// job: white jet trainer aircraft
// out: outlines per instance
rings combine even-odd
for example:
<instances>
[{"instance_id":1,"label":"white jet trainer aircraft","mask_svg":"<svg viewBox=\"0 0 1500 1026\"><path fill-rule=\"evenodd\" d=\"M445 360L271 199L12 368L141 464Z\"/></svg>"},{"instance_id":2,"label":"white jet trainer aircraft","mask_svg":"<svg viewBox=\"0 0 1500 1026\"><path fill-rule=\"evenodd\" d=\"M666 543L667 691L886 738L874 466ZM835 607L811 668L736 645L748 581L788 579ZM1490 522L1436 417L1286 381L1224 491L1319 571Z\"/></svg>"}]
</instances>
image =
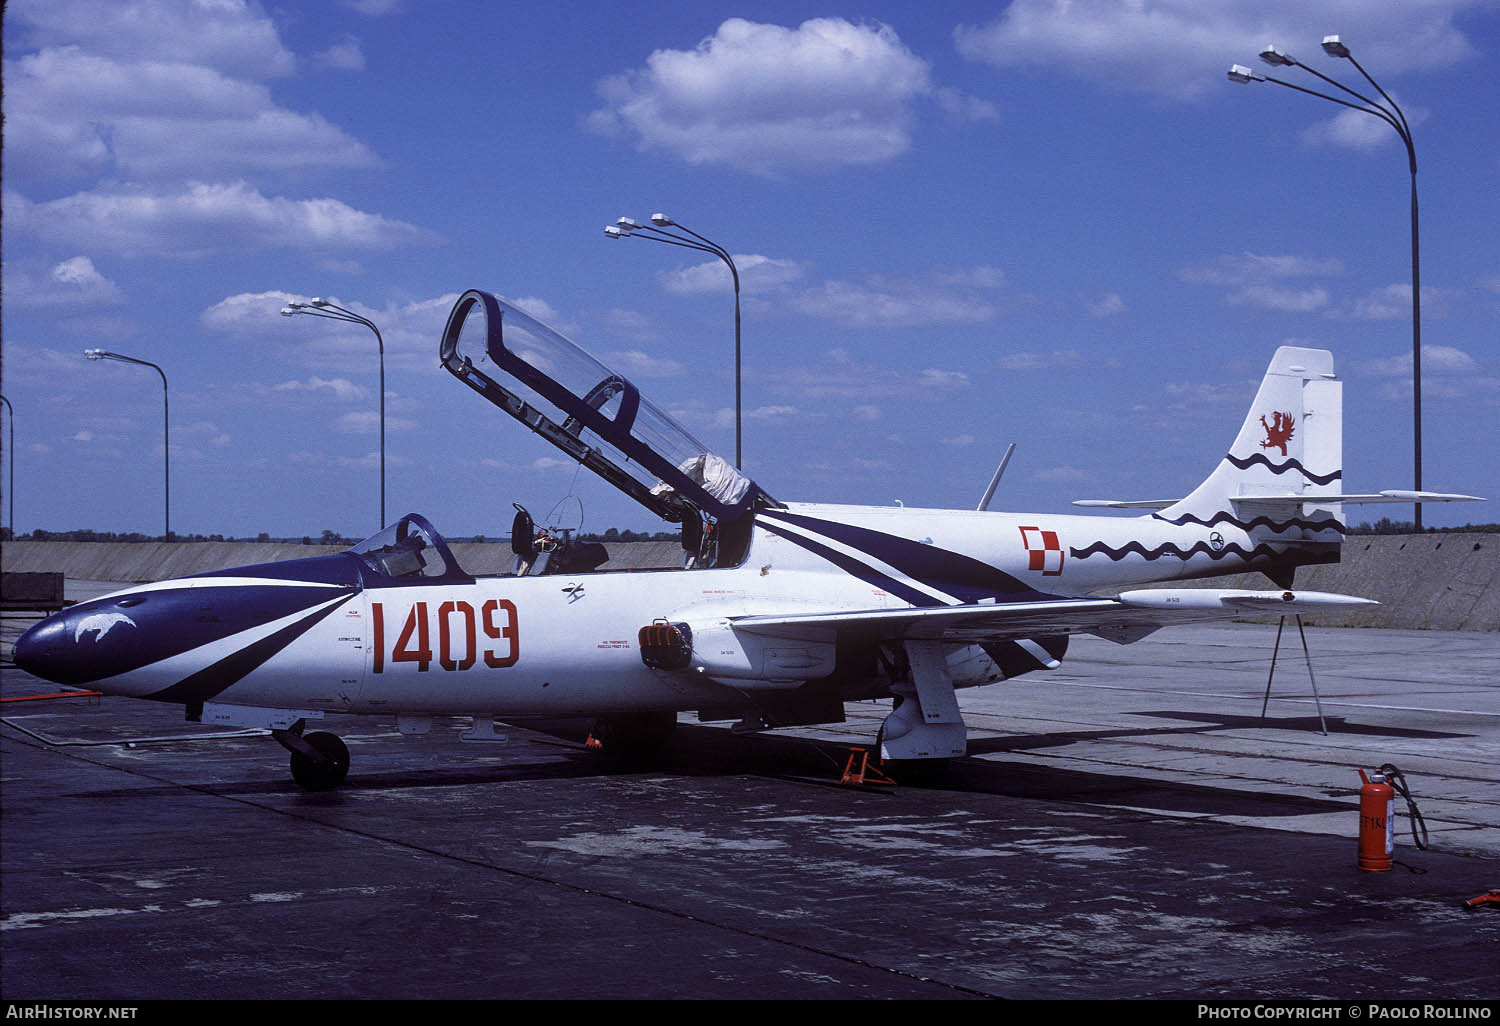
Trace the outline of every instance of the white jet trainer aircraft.
<instances>
[{"instance_id":1,"label":"white jet trainer aircraft","mask_svg":"<svg viewBox=\"0 0 1500 1026\"><path fill-rule=\"evenodd\" d=\"M14 646L16 665L49 681L111 694L184 704L189 720L266 728L290 751L293 778L310 789L335 788L348 773L348 748L331 732L303 732L306 721L334 713L394 716L403 733L425 733L434 716L473 716L466 740L501 740L494 723L590 717L606 751L645 748L663 741L683 710L749 730L843 721L846 701L893 697L877 746L891 766L919 767L966 754L966 732L954 691L1057 666L1074 632L1128 644L1165 625L1258 612L1284 614L1368 604L1364 598L1293 590L1295 567L1339 560L1346 502L1440 502L1472 497L1429 493L1341 494L1341 388L1326 350L1278 348L1230 450L1202 484L1180 501L1088 503L1154 511L1135 517L942 510L780 502L710 451L621 376L525 313L481 290L459 297L440 340L440 360L459 380L682 531L682 569L609 571L604 546L538 526L517 505L514 574L479 578L464 571L429 521L413 513L344 553L236 569L136 587L74 606L30 628ZM1278 586L1268 591L1156 587L1159 583L1258 570Z\"/></svg>"}]
</instances>

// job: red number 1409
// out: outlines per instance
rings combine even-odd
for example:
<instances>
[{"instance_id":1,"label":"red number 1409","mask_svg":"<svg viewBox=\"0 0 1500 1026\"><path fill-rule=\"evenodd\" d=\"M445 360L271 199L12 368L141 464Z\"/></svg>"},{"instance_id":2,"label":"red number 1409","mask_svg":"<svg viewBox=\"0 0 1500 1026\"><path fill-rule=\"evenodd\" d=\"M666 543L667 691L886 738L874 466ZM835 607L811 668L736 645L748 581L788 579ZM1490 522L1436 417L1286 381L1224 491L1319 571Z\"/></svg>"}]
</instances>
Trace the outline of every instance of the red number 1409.
<instances>
[{"instance_id":1,"label":"red number 1409","mask_svg":"<svg viewBox=\"0 0 1500 1026\"><path fill-rule=\"evenodd\" d=\"M505 599L490 599L481 606L478 615L468 601L445 601L436 607L437 646L434 650L428 602L417 602L412 606L398 634L389 658L392 663L416 663L418 672L428 672L435 657L443 670L468 670L481 659L488 668L505 668L515 664L519 656L518 616L514 604ZM373 638L373 673L385 673L386 645L384 603L371 603ZM486 639L504 643L496 648L479 649L478 633L481 629Z\"/></svg>"}]
</instances>

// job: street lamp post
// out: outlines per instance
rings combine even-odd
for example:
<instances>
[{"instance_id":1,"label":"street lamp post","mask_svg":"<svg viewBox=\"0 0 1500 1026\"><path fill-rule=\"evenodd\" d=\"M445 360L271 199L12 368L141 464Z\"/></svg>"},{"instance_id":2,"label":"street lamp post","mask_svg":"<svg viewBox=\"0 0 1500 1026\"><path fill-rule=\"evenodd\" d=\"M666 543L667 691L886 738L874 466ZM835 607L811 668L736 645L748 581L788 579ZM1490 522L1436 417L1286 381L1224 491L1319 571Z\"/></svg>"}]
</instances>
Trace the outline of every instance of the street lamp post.
<instances>
[{"instance_id":1,"label":"street lamp post","mask_svg":"<svg viewBox=\"0 0 1500 1026\"><path fill-rule=\"evenodd\" d=\"M291 302L280 311L283 316L308 315L363 325L373 332L377 340L379 359L379 392L380 476L380 528L386 526L386 457L385 434L385 385L383 339L378 328L371 320L322 298L314 298L309 303Z\"/></svg>"},{"instance_id":2,"label":"street lamp post","mask_svg":"<svg viewBox=\"0 0 1500 1026\"><path fill-rule=\"evenodd\" d=\"M1231 66L1227 77L1235 83L1270 82L1375 116L1392 127L1404 143L1407 152L1410 176L1410 225L1412 280L1412 318L1414 491L1422 491L1421 326L1420 293L1419 228L1416 155L1410 126L1399 106L1358 62L1337 34L1324 37L1322 48L1329 56L1349 60L1386 102L1380 103L1307 66L1270 45L1260 53L1261 60L1274 67L1297 66L1361 102L1357 103L1268 76L1258 75L1242 65ZM1415 530L1422 532L1422 504L1414 504Z\"/></svg>"},{"instance_id":3,"label":"street lamp post","mask_svg":"<svg viewBox=\"0 0 1500 1026\"><path fill-rule=\"evenodd\" d=\"M101 349L87 349L84 355L90 360L112 360L150 367L161 376L163 388L164 416L164 538L169 540L171 536L170 527L170 457L168 385L165 373L157 364Z\"/></svg>"},{"instance_id":4,"label":"street lamp post","mask_svg":"<svg viewBox=\"0 0 1500 1026\"><path fill-rule=\"evenodd\" d=\"M731 272L735 299L735 467L740 470L742 461L741 330L740 281L736 265L726 250L690 229L677 223L662 213L652 214L651 224L643 224L622 216L615 224L604 229L607 237L616 239L638 237L710 253L725 263ZM675 227L693 238L689 239L663 229ZM638 231L649 233L637 235Z\"/></svg>"},{"instance_id":5,"label":"street lamp post","mask_svg":"<svg viewBox=\"0 0 1500 1026\"><path fill-rule=\"evenodd\" d=\"M14 521L14 480L15 460L14 437L14 410L12 405L6 397L0 394L0 401L10 413L10 434L6 449L8 455L9 473L7 492L10 501L9 536L11 540L15 540Z\"/></svg>"}]
</instances>

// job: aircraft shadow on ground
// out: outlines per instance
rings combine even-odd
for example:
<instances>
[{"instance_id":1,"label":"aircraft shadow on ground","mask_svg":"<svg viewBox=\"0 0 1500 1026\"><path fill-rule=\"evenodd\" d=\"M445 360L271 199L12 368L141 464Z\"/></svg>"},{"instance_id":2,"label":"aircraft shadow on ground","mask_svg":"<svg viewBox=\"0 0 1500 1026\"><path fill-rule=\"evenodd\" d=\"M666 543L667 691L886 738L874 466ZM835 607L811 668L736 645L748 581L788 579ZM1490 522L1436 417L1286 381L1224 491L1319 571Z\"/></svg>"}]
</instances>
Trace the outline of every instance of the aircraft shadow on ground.
<instances>
[{"instance_id":1,"label":"aircraft shadow on ground","mask_svg":"<svg viewBox=\"0 0 1500 1026\"><path fill-rule=\"evenodd\" d=\"M304 792L288 778L278 746L268 740L265 761L235 768L236 779L208 778L194 772L192 752L161 753L169 760L182 760L175 768L163 764L147 770L151 785L88 792L90 798L135 801L178 795L186 788L223 797L290 796L308 808L335 807L363 792L487 786L648 774L692 777L764 776L837 787L850 753L870 746L773 734L735 735L725 728L681 724L660 756L648 761L612 761L575 743L515 728L512 742L487 752L484 765L464 764L470 746L448 745L383 763L375 753L357 759L345 784L331 792ZM995 755L1118 737L1189 733L1214 729L1209 726L980 738L970 741L970 757L952 761L945 776L927 787L901 786L900 791L959 792L1044 801L1102 805L1176 814L1257 817L1287 817L1348 811L1349 801L1307 798L1158 779L1126 773L1100 772L995 759ZM182 774L179 784L161 781L161 774Z\"/></svg>"}]
</instances>

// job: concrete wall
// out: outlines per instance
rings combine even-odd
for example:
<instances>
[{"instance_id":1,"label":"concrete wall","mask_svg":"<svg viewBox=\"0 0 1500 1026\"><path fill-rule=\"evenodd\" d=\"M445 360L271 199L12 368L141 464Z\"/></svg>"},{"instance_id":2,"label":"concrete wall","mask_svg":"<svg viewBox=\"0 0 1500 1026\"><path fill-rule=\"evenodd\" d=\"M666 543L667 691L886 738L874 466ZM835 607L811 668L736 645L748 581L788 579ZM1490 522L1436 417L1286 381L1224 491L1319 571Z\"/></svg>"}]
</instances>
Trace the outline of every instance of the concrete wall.
<instances>
[{"instance_id":1,"label":"concrete wall","mask_svg":"<svg viewBox=\"0 0 1500 1026\"><path fill-rule=\"evenodd\" d=\"M1341 564L1300 568L1295 581L1299 589L1354 594L1378 600L1383 604L1366 611L1310 619L1319 625L1500 631L1500 533L1352 536L1345 542ZM160 580L242 565L306 557L338 551L334 546L222 542L124 543L42 542L20 540L3 545L3 570L14 572L62 571L69 579L132 582ZM614 543L606 569L679 566L682 553L676 541ZM507 573L513 560L508 544L453 543L451 547L458 562L472 574ZM1267 589L1275 586L1258 573L1195 582L1188 586Z\"/></svg>"},{"instance_id":2,"label":"concrete wall","mask_svg":"<svg viewBox=\"0 0 1500 1026\"><path fill-rule=\"evenodd\" d=\"M341 551L344 546L304 545L292 543L215 542L49 542L19 540L0 545L0 562L6 572L32 572L61 571L69 579L136 583L169 579L233 567L317 556ZM604 569L681 566L682 550L677 540L653 542L617 542L606 546L611 556ZM514 556L508 543L458 543L449 543L456 560L467 572L482 575L510 572Z\"/></svg>"}]
</instances>

